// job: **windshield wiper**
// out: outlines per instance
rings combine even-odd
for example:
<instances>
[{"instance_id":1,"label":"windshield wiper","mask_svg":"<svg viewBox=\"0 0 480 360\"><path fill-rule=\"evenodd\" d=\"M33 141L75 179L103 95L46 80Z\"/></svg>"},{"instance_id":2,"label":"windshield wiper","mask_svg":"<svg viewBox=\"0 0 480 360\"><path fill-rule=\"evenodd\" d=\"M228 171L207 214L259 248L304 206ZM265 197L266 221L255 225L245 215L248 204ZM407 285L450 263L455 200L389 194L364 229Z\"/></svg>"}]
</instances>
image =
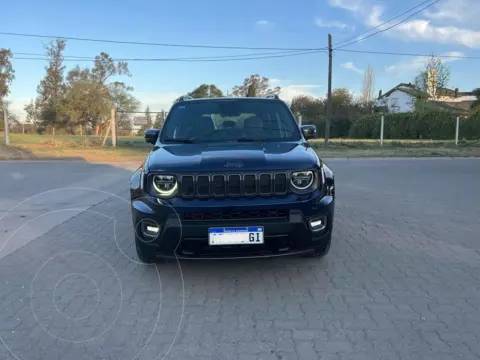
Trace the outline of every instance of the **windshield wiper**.
<instances>
[{"instance_id":1,"label":"windshield wiper","mask_svg":"<svg viewBox=\"0 0 480 360\"><path fill-rule=\"evenodd\" d=\"M194 139L184 138L167 138L162 141L167 142L174 142L190 144L195 143L195 141Z\"/></svg>"},{"instance_id":2,"label":"windshield wiper","mask_svg":"<svg viewBox=\"0 0 480 360\"><path fill-rule=\"evenodd\" d=\"M263 138L250 138L242 137L237 139L236 140L236 141L241 142L263 142L267 140Z\"/></svg>"}]
</instances>

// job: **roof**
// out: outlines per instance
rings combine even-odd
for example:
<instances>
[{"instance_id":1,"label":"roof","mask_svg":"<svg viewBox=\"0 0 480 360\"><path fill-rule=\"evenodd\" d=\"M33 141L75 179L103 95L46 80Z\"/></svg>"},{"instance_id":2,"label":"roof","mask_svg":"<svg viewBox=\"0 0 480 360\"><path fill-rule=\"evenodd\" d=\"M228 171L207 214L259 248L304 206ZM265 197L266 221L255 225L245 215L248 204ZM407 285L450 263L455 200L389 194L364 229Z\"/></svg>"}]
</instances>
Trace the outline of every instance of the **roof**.
<instances>
[{"instance_id":1,"label":"roof","mask_svg":"<svg viewBox=\"0 0 480 360\"><path fill-rule=\"evenodd\" d=\"M400 83L400 84L396 86L381 96L380 95L379 99L390 96L394 91L401 91L415 97L424 97L428 98L430 96L425 92L421 91L415 88L413 84L407 83Z\"/></svg>"},{"instance_id":2,"label":"roof","mask_svg":"<svg viewBox=\"0 0 480 360\"><path fill-rule=\"evenodd\" d=\"M429 101L428 100L427 105L436 109L444 110L456 113L457 114L461 115L469 113L472 109L472 105L473 105L475 101L448 102L442 101Z\"/></svg>"},{"instance_id":3,"label":"roof","mask_svg":"<svg viewBox=\"0 0 480 360\"><path fill-rule=\"evenodd\" d=\"M388 97L393 92L398 90L413 96L418 97L422 97L429 98L430 96L429 94L423 91L416 89L415 86L410 83L401 83L396 86L378 98ZM458 89L438 88L435 95L440 96L458 97L469 96L476 96L476 92L459 92Z\"/></svg>"}]
</instances>

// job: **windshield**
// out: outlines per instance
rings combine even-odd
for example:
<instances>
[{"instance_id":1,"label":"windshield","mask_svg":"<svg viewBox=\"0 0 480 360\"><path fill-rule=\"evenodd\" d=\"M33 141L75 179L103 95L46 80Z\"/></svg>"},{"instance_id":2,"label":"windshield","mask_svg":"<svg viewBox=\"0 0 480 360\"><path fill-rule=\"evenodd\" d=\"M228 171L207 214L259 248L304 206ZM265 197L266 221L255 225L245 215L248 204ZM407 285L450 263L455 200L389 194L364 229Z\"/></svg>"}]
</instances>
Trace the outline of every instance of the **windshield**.
<instances>
[{"instance_id":1,"label":"windshield","mask_svg":"<svg viewBox=\"0 0 480 360\"><path fill-rule=\"evenodd\" d=\"M238 100L199 101L183 102L173 106L165 122L161 136L161 142L213 142L236 141L297 141L301 139L295 120L285 104L277 101L265 100Z\"/></svg>"}]
</instances>

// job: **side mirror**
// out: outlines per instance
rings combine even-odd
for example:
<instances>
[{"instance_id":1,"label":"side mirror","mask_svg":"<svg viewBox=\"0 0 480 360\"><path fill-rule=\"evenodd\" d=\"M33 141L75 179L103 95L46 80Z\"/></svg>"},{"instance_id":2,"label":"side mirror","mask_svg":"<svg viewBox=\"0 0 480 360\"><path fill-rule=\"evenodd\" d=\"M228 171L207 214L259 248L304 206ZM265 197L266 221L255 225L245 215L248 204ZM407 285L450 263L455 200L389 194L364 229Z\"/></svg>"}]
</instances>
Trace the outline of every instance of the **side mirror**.
<instances>
[{"instance_id":1,"label":"side mirror","mask_svg":"<svg viewBox=\"0 0 480 360\"><path fill-rule=\"evenodd\" d=\"M315 138L316 132L317 131L311 128L312 127L302 126L301 128L303 136L308 140L309 139Z\"/></svg>"},{"instance_id":2,"label":"side mirror","mask_svg":"<svg viewBox=\"0 0 480 360\"><path fill-rule=\"evenodd\" d=\"M144 138L146 142L154 145L156 143L160 130L158 129L148 129L144 131Z\"/></svg>"}]
</instances>

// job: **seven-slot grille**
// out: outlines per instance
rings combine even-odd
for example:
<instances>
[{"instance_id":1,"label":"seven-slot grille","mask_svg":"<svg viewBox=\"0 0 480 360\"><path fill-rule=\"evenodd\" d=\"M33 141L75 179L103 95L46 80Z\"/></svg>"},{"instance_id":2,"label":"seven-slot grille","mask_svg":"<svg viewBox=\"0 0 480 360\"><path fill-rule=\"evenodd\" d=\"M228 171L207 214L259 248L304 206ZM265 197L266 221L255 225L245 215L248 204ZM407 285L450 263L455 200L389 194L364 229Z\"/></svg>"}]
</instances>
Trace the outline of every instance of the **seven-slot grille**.
<instances>
[{"instance_id":1,"label":"seven-slot grille","mask_svg":"<svg viewBox=\"0 0 480 360\"><path fill-rule=\"evenodd\" d=\"M183 197L225 197L254 196L259 195L263 196L270 195L283 195L287 193L288 189L288 177L286 173L281 172L279 173L243 173L221 174L183 175L179 175L180 187L180 195Z\"/></svg>"}]
</instances>

